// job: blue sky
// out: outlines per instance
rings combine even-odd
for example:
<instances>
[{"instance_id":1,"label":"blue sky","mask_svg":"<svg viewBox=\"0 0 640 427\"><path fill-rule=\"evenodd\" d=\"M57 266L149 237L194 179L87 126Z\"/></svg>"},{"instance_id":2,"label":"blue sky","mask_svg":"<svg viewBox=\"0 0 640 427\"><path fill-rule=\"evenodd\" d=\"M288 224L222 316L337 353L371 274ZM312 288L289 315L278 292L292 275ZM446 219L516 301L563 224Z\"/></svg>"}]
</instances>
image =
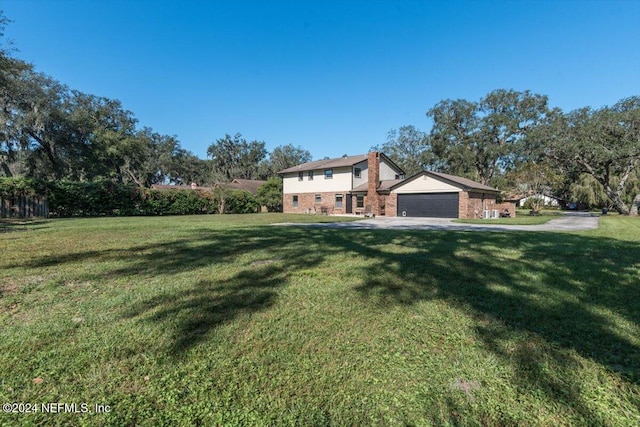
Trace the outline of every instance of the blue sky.
<instances>
[{"instance_id":1,"label":"blue sky","mask_svg":"<svg viewBox=\"0 0 640 427\"><path fill-rule=\"evenodd\" d=\"M12 22L6 29L6 38L14 41L15 56L34 64L38 69L77 90L120 100L139 119L139 124L179 138L182 146L204 159L208 145L227 134L241 133L247 140L265 140L268 149L289 143L309 150L315 159L365 153L373 146L385 142L388 131L410 124L428 132L432 126L425 113L443 98L477 100L496 88L527 90L549 96L550 105L568 110L585 106L600 107L640 92L640 0L578 1L358 1L334 0L261 1L27 0L0 0L0 8Z\"/></svg>"}]
</instances>

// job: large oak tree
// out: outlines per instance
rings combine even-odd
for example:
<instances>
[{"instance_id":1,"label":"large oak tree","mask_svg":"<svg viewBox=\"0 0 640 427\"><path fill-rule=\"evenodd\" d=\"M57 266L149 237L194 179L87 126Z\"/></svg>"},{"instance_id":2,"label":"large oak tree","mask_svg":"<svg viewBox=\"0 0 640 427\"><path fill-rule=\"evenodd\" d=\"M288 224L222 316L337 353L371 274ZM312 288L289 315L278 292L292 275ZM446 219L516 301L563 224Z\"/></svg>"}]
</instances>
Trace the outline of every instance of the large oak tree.
<instances>
[{"instance_id":1,"label":"large oak tree","mask_svg":"<svg viewBox=\"0 0 640 427\"><path fill-rule=\"evenodd\" d=\"M505 172L515 167L520 159L519 155L525 136L529 130L541 123L548 110L546 96L534 94L529 91L520 92L512 90L499 89L490 93L478 102L463 100L443 100L427 112L434 122L431 134L431 143L434 155L441 160L443 172L466 176L488 185L497 174Z\"/></svg>"},{"instance_id":2,"label":"large oak tree","mask_svg":"<svg viewBox=\"0 0 640 427\"><path fill-rule=\"evenodd\" d=\"M632 208L623 198L628 181L640 165L640 97L634 96L620 101L613 106L594 109L587 107L565 113L555 109L548 117L545 123L537 128L530 139L531 150L541 156L578 173L586 173L602 185L604 192L616 210L622 214L629 214ZM634 199L640 198L637 194Z\"/></svg>"}]
</instances>

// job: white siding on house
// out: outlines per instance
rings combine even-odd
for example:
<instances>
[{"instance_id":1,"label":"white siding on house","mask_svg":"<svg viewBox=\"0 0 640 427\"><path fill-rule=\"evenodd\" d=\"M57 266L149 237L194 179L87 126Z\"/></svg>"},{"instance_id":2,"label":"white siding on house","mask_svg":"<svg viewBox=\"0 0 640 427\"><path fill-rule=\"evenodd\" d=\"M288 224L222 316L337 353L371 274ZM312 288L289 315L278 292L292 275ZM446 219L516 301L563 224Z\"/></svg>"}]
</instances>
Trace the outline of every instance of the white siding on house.
<instances>
[{"instance_id":1,"label":"white siding on house","mask_svg":"<svg viewBox=\"0 0 640 427\"><path fill-rule=\"evenodd\" d=\"M407 193L428 193L451 192L460 192L463 190L458 187L433 178L425 175L424 175L403 184L390 192L401 194Z\"/></svg>"},{"instance_id":2,"label":"white siding on house","mask_svg":"<svg viewBox=\"0 0 640 427\"><path fill-rule=\"evenodd\" d=\"M325 179L324 173L324 169L318 169L313 171L314 179L309 181L308 175L308 171L303 171L303 179L299 181L298 172L288 173L283 175L283 194L335 192L347 192L368 182L369 174L369 167L367 159L350 166L333 168L333 179ZM394 167L381 156L380 159L380 180L394 180L401 172ZM361 168L361 174L360 178L355 177L354 172L355 168Z\"/></svg>"},{"instance_id":3,"label":"white siding on house","mask_svg":"<svg viewBox=\"0 0 640 427\"><path fill-rule=\"evenodd\" d=\"M385 161L381 155L380 162L380 180L392 180L397 179L397 176L401 173L397 169L393 167Z\"/></svg>"},{"instance_id":4,"label":"white siding on house","mask_svg":"<svg viewBox=\"0 0 640 427\"><path fill-rule=\"evenodd\" d=\"M361 170L361 177L356 179L355 175L353 176L352 187L348 190L350 190L359 186L367 182L368 180L368 173L367 162L365 159L365 161L358 163L353 166L353 169L358 168L362 169Z\"/></svg>"},{"instance_id":5,"label":"white siding on house","mask_svg":"<svg viewBox=\"0 0 640 427\"><path fill-rule=\"evenodd\" d=\"M528 199L532 198L536 198L543 199L543 202L545 206L559 206L559 203L557 199L545 195L537 194L539 195L534 195L523 198L519 200L519 206L524 206L524 205Z\"/></svg>"},{"instance_id":6,"label":"white siding on house","mask_svg":"<svg viewBox=\"0 0 640 427\"><path fill-rule=\"evenodd\" d=\"M283 193L287 194L304 193L312 193L350 191L352 188L352 166L347 167L333 168L333 179L325 179L324 169L314 170L314 175L313 180L309 180L307 171L303 172L303 180L300 181L297 173L291 173L283 176Z\"/></svg>"}]
</instances>

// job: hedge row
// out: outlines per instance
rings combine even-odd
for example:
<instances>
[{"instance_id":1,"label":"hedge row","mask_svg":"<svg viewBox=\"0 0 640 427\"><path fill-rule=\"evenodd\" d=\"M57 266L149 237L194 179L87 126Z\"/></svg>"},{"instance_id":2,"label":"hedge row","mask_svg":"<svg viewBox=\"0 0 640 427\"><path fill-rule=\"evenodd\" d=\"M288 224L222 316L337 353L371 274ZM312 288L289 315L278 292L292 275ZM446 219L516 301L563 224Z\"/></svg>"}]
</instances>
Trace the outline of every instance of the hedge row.
<instances>
[{"instance_id":1,"label":"hedge row","mask_svg":"<svg viewBox=\"0 0 640 427\"><path fill-rule=\"evenodd\" d=\"M48 197L50 215L56 217L93 216L171 215L219 213L221 208L224 213L250 213L259 211L260 205L250 193L240 190L211 192L202 190L180 189L162 190L144 189L134 186L118 184L108 181L80 182L70 182L64 181L48 182L17 178L0 178L0 196L8 198L24 195L39 195Z\"/></svg>"}]
</instances>

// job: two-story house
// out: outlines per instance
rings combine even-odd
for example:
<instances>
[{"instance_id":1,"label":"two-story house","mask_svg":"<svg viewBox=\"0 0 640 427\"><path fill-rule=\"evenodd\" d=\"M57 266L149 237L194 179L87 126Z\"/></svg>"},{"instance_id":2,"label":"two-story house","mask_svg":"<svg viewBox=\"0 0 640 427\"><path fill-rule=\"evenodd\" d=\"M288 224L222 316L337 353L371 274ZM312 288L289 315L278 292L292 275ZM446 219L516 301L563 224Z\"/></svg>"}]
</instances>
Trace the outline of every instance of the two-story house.
<instances>
[{"instance_id":1,"label":"two-story house","mask_svg":"<svg viewBox=\"0 0 640 427\"><path fill-rule=\"evenodd\" d=\"M288 213L364 214L394 216L464 218L495 216L508 210L511 216L515 215L515 204L500 204L495 201L499 190L461 177L441 173L424 171L405 179L404 171L383 153L372 152L368 154L308 162L278 172L283 179L283 212Z\"/></svg>"},{"instance_id":2,"label":"two-story house","mask_svg":"<svg viewBox=\"0 0 640 427\"><path fill-rule=\"evenodd\" d=\"M283 212L288 213L318 213L322 212L335 213L370 213L376 215L384 214L384 205L380 205L374 184L381 180L398 182L404 178L404 172L384 154L376 152L372 152L368 154L309 162L286 169L279 172L283 179Z\"/></svg>"}]
</instances>

